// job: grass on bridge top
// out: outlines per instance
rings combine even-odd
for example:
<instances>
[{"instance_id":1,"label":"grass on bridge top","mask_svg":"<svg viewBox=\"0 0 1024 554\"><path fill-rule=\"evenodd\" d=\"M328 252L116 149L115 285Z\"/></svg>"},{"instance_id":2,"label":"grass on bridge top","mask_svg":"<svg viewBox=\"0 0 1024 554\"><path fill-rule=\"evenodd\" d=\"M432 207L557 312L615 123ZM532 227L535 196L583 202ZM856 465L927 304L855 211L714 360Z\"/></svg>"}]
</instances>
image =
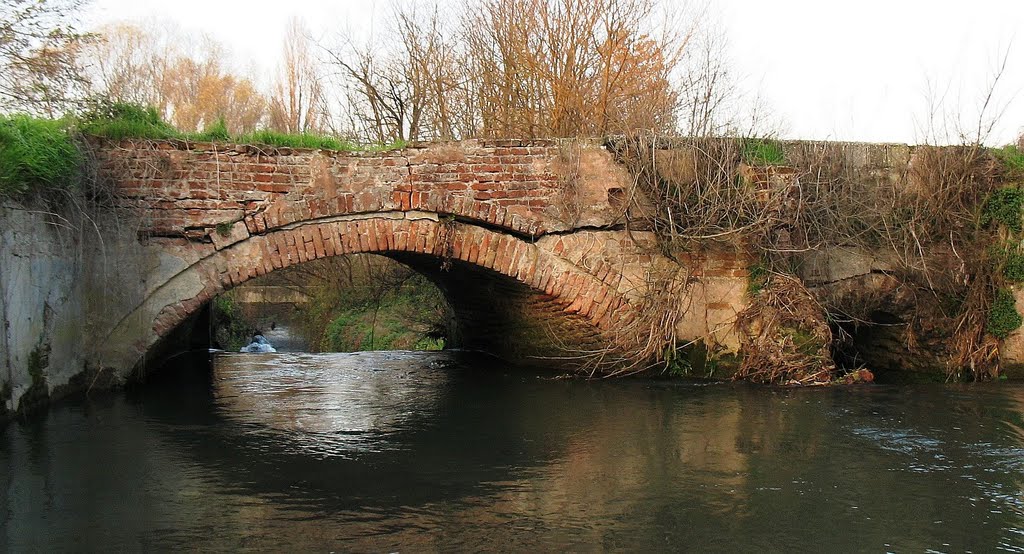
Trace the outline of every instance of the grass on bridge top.
<instances>
[{"instance_id":1,"label":"grass on bridge top","mask_svg":"<svg viewBox=\"0 0 1024 554\"><path fill-rule=\"evenodd\" d=\"M48 190L71 189L77 185L82 159L82 154L69 136L67 121L38 119L23 115L0 116L0 199L30 196Z\"/></svg>"},{"instance_id":2,"label":"grass on bridge top","mask_svg":"<svg viewBox=\"0 0 1024 554\"><path fill-rule=\"evenodd\" d=\"M0 115L0 199L40 197L47 192L72 190L78 187L84 157L77 137L84 135L114 139L180 140L202 142L221 142L353 152L377 152L404 148L404 140L384 145L361 145L333 137L309 133L291 134L268 130L261 130L242 135L230 135L223 120L218 120L202 132L194 133L182 132L163 120L154 108L122 103L103 103L82 114L55 119L45 119L22 114Z\"/></svg>"},{"instance_id":3,"label":"grass on bridge top","mask_svg":"<svg viewBox=\"0 0 1024 554\"><path fill-rule=\"evenodd\" d=\"M223 119L218 119L201 132L182 132L162 120L155 108L121 103L112 103L102 105L88 112L80 118L76 129L85 134L113 139L148 139L155 140L170 139L206 142L226 142L242 144L256 144L279 147L302 148L342 151L382 151L400 148L405 144L401 141L386 145L360 145L334 137L310 133L287 133L266 129L240 135L233 135L229 132Z\"/></svg>"},{"instance_id":4,"label":"grass on bridge top","mask_svg":"<svg viewBox=\"0 0 1024 554\"><path fill-rule=\"evenodd\" d=\"M1011 178L1024 179L1024 152L1017 145L1008 145L1001 148L993 149L992 152L1004 165L1011 175Z\"/></svg>"}]
</instances>

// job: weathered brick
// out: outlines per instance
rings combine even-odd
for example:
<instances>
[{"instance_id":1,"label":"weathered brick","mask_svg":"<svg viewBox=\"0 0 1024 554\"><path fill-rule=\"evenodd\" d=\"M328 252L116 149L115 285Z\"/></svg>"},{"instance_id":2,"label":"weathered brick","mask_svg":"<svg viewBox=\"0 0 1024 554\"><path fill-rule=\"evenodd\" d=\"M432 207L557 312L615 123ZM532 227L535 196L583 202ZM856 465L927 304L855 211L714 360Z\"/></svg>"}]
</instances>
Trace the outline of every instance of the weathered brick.
<instances>
[{"instance_id":1,"label":"weathered brick","mask_svg":"<svg viewBox=\"0 0 1024 554\"><path fill-rule=\"evenodd\" d=\"M319 226L311 228L311 232L316 255L317 259L325 257L326 253L325 246L322 239L320 231Z\"/></svg>"}]
</instances>

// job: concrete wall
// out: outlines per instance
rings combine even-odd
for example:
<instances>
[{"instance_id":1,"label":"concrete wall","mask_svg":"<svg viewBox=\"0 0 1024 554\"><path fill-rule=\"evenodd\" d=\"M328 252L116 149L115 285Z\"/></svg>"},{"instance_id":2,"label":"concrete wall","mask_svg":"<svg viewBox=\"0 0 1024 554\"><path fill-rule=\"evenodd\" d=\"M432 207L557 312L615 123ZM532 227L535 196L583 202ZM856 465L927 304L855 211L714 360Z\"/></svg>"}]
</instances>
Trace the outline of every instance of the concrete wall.
<instances>
[{"instance_id":1,"label":"concrete wall","mask_svg":"<svg viewBox=\"0 0 1024 554\"><path fill-rule=\"evenodd\" d=\"M2 370L0 374L0 390L4 391L3 406L6 411L16 410L24 397L30 400L43 399L53 390L66 386L72 377L82 372L85 364L83 322L86 310L83 292L83 256L74 232L61 226L45 215L18 205L8 204L0 207L0 304L3 322L0 344Z\"/></svg>"},{"instance_id":2,"label":"concrete wall","mask_svg":"<svg viewBox=\"0 0 1024 554\"><path fill-rule=\"evenodd\" d=\"M113 328L134 328L140 332L153 322L127 319L141 303L171 277L195 261L180 252L170 253L161 239L142 241L138 239L139 218L108 208L98 209L73 202L55 209L8 202L0 206L0 309L3 327L0 336L0 407L7 412L22 409L78 391L105 388L122 383L138 359L123 356L126 345L109 342Z\"/></svg>"}]
</instances>

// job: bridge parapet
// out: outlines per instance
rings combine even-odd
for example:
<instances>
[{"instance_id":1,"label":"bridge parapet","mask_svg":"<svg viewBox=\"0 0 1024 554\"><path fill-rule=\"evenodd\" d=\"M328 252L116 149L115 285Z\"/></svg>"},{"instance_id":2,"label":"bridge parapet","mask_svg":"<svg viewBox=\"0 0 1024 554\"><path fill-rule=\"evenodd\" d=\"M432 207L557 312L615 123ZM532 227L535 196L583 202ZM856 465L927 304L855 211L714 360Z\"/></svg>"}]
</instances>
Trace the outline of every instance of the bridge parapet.
<instances>
[{"instance_id":1,"label":"bridge parapet","mask_svg":"<svg viewBox=\"0 0 1024 554\"><path fill-rule=\"evenodd\" d=\"M625 188L629 176L599 144L555 141L483 140L417 145L394 151L357 153L227 144L128 140L100 147L101 173L111 181L122 205L144 210L142 232L158 236L179 236L218 243L216 234L226 235L230 225L244 222L246 234L259 234L294 223L345 215L418 210L450 215L530 237L581 227L611 226L621 215L621 207L613 206L616 194Z\"/></svg>"}]
</instances>

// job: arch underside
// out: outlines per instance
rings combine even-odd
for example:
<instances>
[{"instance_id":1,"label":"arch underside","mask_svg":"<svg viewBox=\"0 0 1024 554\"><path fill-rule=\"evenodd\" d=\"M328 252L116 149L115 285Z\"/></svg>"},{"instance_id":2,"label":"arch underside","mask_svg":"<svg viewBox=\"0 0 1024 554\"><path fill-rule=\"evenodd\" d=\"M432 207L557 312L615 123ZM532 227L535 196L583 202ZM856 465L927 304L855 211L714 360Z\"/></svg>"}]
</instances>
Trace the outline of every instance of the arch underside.
<instances>
[{"instance_id":1,"label":"arch underside","mask_svg":"<svg viewBox=\"0 0 1024 554\"><path fill-rule=\"evenodd\" d=\"M443 291L456 317L455 346L484 350L509 360L576 369L616 360L621 349L615 331L635 318L631 305L617 292L619 275L610 271L600 279L535 244L502 232L451 219L421 214L418 218L378 217L310 222L251 236L198 261L170 281L200 278L202 289L186 298L169 298L161 292L181 289L174 286L161 287L147 301L156 317L140 354L144 358L162 338L198 312L213 297L252 278L301 263L332 256L362 253L384 254L425 275Z\"/></svg>"}]
</instances>

